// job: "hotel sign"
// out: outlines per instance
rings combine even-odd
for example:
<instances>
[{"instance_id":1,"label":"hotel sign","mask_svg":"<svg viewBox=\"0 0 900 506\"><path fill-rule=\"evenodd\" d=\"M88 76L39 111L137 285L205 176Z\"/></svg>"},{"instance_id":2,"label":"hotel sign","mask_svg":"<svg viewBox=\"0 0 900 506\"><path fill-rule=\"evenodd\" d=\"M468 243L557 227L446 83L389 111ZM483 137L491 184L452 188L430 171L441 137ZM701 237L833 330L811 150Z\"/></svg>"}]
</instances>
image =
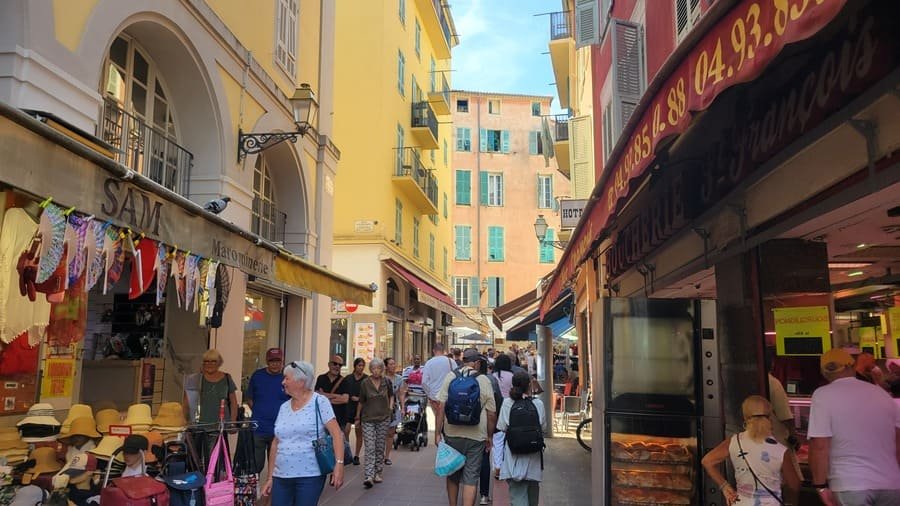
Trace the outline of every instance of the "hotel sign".
<instances>
[{"instance_id":1,"label":"hotel sign","mask_svg":"<svg viewBox=\"0 0 900 506\"><path fill-rule=\"evenodd\" d=\"M584 209L588 202L588 199L579 199L575 200L560 200L560 215L561 223L560 227L563 229L571 229L576 227L583 213Z\"/></svg>"}]
</instances>

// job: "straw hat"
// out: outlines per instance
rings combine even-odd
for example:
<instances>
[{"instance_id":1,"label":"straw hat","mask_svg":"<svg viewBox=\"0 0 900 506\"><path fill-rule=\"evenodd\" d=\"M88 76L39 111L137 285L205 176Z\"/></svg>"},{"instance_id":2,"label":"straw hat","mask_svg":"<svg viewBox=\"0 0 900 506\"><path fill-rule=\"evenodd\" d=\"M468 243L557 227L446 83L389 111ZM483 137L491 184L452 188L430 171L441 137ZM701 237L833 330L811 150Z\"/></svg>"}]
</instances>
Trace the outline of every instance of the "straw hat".
<instances>
[{"instance_id":1,"label":"straw hat","mask_svg":"<svg viewBox=\"0 0 900 506\"><path fill-rule=\"evenodd\" d=\"M56 460L56 449L52 447L40 447L33 450L29 458L35 460L35 464L27 469L23 478L22 483L27 485L34 478L41 474L51 472L55 473L63 467L61 463Z\"/></svg>"},{"instance_id":2,"label":"straw hat","mask_svg":"<svg viewBox=\"0 0 900 506\"><path fill-rule=\"evenodd\" d=\"M114 453L122 446L123 442L122 438L115 436L104 436L96 448L87 451L99 458L106 460L109 460Z\"/></svg>"},{"instance_id":3,"label":"straw hat","mask_svg":"<svg viewBox=\"0 0 900 506\"><path fill-rule=\"evenodd\" d=\"M120 413L114 409L104 409L97 412L96 417L96 423L98 431L105 434L109 432L109 425L117 425L121 423Z\"/></svg>"},{"instance_id":4,"label":"straw hat","mask_svg":"<svg viewBox=\"0 0 900 506\"><path fill-rule=\"evenodd\" d=\"M27 449L27 443L21 440L18 430L15 428L9 427L0 428L0 454L6 454L8 450Z\"/></svg>"},{"instance_id":5,"label":"straw hat","mask_svg":"<svg viewBox=\"0 0 900 506\"><path fill-rule=\"evenodd\" d=\"M167 402L162 404L156 417L153 421L154 428L171 431L183 430L187 425L187 421L185 420L183 408L181 404L177 402Z\"/></svg>"},{"instance_id":6,"label":"straw hat","mask_svg":"<svg viewBox=\"0 0 900 506\"><path fill-rule=\"evenodd\" d=\"M68 434L71 424L76 418L89 417L93 420L94 415L91 407L84 404L73 404L69 410L67 416L62 425L61 434Z\"/></svg>"},{"instance_id":7,"label":"straw hat","mask_svg":"<svg viewBox=\"0 0 900 506\"><path fill-rule=\"evenodd\" d=\"M46 403L38 403L31 406L28 411L26 417L17 423L17 426L27 424L56 426L61 426L60 422L55 418L53 405Z\"/></svg>"},{"instance_id":8,"label":"straw hat","mask_svg":"<svg viewBox=\"0 0 900 506\"><path fill-rule=\"evenodd\" d=\"M145 430L149 429L149 427L153 422L151 414L151 407L146 404L132 404L128 409L124 424L134 427L146 426Z\"/></svg>"},{"instance_id":9,"label":"straw hat","mask_svg":"<svg viewBox=\"0 0 900 506\"><path fill-rule=\"evenodd\" d=\"M58 438L64 442L71 436L86 436L90 438L101 438L102 436L96 429L96 423L93 418L94 417L84 417L76 418L71 423L71 427L69 433Z\"/></svg>"}]
</instances>

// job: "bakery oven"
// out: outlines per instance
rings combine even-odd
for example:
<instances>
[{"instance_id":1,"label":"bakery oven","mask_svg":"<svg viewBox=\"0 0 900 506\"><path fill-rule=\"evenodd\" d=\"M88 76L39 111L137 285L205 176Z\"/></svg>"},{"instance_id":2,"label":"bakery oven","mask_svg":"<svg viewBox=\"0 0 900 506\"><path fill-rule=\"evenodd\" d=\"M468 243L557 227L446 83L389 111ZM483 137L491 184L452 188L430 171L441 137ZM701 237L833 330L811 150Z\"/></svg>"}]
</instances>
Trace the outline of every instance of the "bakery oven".
<instances>
[{"instance_id":1,"label":"bakery oven","mask_svg":"<svg viewBox=\"0 0 900 506\"><path fill-rule=\"evenodd\" d=\"M609 298L605 303L605 404L604 425L606 441L606 505L691 505L703 503L703 477L699 462L704 450L701 438L704 425L710 425L703 418L706 375L701 369L716 364L715 346L703 340L713 341L715 325L700 317L704 308L714 315L714 306L706 306L699 301L686 300L632 298Z\"/></svg>"}]
</instances>

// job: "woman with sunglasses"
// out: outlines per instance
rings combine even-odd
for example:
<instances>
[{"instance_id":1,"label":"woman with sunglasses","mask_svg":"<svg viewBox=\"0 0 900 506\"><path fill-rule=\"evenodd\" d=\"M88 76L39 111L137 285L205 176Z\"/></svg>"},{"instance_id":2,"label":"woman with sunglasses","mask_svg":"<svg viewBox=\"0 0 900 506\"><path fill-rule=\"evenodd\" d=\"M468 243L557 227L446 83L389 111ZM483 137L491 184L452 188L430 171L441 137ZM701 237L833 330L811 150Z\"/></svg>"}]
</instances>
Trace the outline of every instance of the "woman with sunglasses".
<instances>
[{"instance_id":1,"label":"woman with sunglasses","mask_svg":"<svg viewBox=\"0 0 900 506\"><path fill-rule=\"evenodd\" d=\"M269 477L263 487L263 496L272 495L271 504L279 506L312 506L317 504L324 488L326 477L320 470L313 447L313 442L329 433L332 437L336 464L331 475L331 483L337 490L342 485L344 471L343 448L343 434L336 420L328 398L313 391L315 376L313 366L304 360L290 363L284 370L283 386L290 399L280 407L275 423L275 437L271 445L269 462L275 462L269 472Z\"/></svg>"},{"instance_id":2,"label":"woman with sunglasses","mask_svg":"<svg viewBox=\"0 0 900 506\"><path fill-rule=\"evenodd\" d=\"M751 395L741 403L745 430L727 438L703 457L702 464L706 472L719 487L725 497L727 504L769 506L790 504L797 505L800 482L793 459L793 453L788 451L786 447L776 441L772 434L772 409L768 400L761 396ZM718 467L729 457L735 470L736 489L721 474Z\"/></svg>"},{"instance_id":3,"label":"woman with sunglasses","mask_svg":"<svg viewBox=\"0 0 900 506\"><path fill-rule=\"evenodd\" d=\"M225 400L225 421L235 421L237 417L236 385L230 375L220 370L223 363L223 357L217 349L210 349L202 354L202 366L200 375L193 375L186 380L183 404L186 409L186 419L200 423L217 423L219 419L219 409L222 401Z\"/></svg>"}]
</instances>

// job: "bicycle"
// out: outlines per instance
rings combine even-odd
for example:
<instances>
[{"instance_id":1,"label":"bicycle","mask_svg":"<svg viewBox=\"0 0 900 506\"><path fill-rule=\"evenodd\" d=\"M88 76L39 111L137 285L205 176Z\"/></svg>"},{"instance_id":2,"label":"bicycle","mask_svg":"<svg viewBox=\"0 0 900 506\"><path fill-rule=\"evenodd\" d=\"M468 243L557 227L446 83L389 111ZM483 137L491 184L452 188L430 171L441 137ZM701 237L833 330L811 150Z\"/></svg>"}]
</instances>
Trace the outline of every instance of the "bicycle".
<instances>
[{"instance_id":1,"label":"bicycle","mask_svg":"<svg viewBox=\"0 0 900 506\"><path fill-rule=\"evenodd\" d=\"M592 418L585 418L578 424L576 431L576 438L578 442L583 448L589 452L592 451L591 445L592 437Z\"/></svg>"}]
</instances>

